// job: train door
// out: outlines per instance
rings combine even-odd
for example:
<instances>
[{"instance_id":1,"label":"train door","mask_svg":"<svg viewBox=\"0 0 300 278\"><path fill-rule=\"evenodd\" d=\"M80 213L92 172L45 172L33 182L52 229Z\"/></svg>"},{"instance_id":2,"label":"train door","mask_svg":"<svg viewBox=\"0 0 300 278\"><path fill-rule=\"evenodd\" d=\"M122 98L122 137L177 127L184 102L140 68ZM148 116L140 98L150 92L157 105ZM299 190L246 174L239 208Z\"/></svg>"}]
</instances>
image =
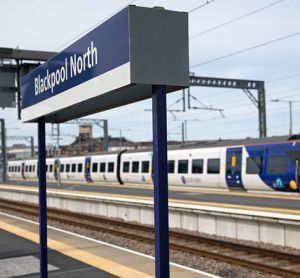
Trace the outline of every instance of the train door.
<instances>
[{"instance_id":1,"label":"train door","mask_svg":"<svg viewBox=\"0 0 300 278\"><path fill-rule=\"evenodd\" d=\"M26 163L22 162L21 167L21 175L23 179L26 179L25 174L25 164Z\"/></svg>"},{"instance_id":2,"label":"train door","mask_svg":"<svg viewBox=\"0 0 300 278\"><path fill-rule=\"evenodd\" d=\"M226 181L229 188L237 188L244 189L244 187L242 181L242 147L239 147L235 148L227 148L226 159Z\"/></svg>"},{"instance_id":3,"label":"train door","mask_svg":"<svg viewBox=\"0 0 300 278\"><path fill-rule=\"evenodd\" d=\"M86 157L85 160L85 177L86 181L91 182L92 182L91 175L91 157Z\"/></svg>"},{"instance_id":4,"label":"train door","mask_svg":"<svg viewBox=\"0 0 300 278\"><path fill-rule=\"evenodd\" d=\"M300 182L300 151L287 151L287 155L291 163L291 167L292 166L289 172L290 172L290 187L295 190L298 189L298 186Z\"/></svg>"},{"instance_id":5,"label":"train door","mask_svg":"<svg viewBox=\"0 0 300 278\"><path fill-rule=\"evenodd\" d=\"M55 180L58 180L59 172L60 169L58 168L60 167L59 164L59 160L56 159L54 162L54 176Z\"/></svg>"}]
</instances>

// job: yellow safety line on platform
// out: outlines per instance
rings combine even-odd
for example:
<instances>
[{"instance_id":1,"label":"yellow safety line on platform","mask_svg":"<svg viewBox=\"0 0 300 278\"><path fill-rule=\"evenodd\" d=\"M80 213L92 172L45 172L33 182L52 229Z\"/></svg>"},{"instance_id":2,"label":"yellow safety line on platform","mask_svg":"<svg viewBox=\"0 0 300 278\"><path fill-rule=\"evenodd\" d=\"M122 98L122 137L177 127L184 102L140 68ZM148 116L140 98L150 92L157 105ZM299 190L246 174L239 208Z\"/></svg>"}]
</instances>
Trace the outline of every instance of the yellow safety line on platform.
<instances>
[{"instance_id":1,"label":"yellow safety line on platform","mask_svg":"<svg viewBox=\"0 0 300 278\"><path fill-rule=\"evenodd\" d=\"M215 202L194 201L188 200L169 199L169 202L182 204L189 205L199 205L213 207L230 208L235 209L248 210L262 212L269 212L287 214L300 215L300 210L296 210L280 208L276 208L256 206L243 205L233 204L227 204ZM66 193L76 195L107 197L119 198L137 200L142 200L153 201L153 197L140 196L124 195L108 193L97 192L81 191L76 191L68 189L56 189L51 188L47 189L47 193ZM19 189L26 191L26 190L31 190L38 191L36 187L13 185L12 188ZM0 184L0 188L3 187L7 189L8 185L4 186L3 184Z\"/></svg>"},{"instance_id":2,"label":"yellow safety line on platform","mask_svg":"<svg viewBox=\"0 0 300 278\"><path fill-rule=\"evenodd\" d=\"M154 276L149 275L119 264L113 261L100 257L79 249L77 249L72 246L50 238L48 238L48 247L61 253L65 255L95 267L119 277L130 278L149 278ZM27 230L10 224L0 220L0 228L6 231L17 235L21 237L37 243L39 243L39 236L35 233Z\"/></svg>"}]
</instances>

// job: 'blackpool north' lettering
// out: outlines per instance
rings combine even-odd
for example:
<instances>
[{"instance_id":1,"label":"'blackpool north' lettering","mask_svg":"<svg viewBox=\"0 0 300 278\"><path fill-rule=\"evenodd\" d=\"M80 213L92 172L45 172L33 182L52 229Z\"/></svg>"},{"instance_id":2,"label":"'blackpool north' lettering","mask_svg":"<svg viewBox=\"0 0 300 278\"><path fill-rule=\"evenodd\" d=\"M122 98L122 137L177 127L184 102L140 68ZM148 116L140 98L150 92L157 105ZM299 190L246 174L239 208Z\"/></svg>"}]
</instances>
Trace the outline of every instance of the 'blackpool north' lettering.
<instances>
[{"instance_id":1,"label":"'blackpool north' lettering","mask_svg":"<svg viewBox=\"0 0 300 278\"><path fill-rule=\"evenodd\" d=\"M38 75L38 76L34 78L35 88L35 94L36 96L40 94L49 90L53 93L54 87L66 81L70 78L72 78L94 67L98 62L98 53L97 48L91 40L91 45L88 47L86 52L81 55L77 54L73 54L73 55L65 59L64 63L61 67L56 69L55 71L49 72L49 69L47 69L45 76Z\"/></svg>"}]
</instances>

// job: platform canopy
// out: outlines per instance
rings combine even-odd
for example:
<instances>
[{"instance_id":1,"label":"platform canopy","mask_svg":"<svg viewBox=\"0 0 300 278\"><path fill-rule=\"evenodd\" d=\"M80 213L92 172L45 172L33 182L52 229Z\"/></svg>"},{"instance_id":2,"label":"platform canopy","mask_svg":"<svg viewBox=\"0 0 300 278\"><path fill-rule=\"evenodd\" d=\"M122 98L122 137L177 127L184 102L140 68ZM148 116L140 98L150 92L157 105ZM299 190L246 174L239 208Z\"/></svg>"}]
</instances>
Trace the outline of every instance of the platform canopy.
<instances>
[{"instance_id":1,"label":"platform canopy","mask_svg":"<svg viewBox=\"0 0 300 278\"><path fill-rule=\"evenodd\" d=\"M188 30L188 13L171 11L160 8L148 8L133 6L129 6L103 23L58 54L22 78L21 86L22 100L22 122L33 122L42 117L48 122L61 122L152 97L152 85L166 85L169 93L189 86Z\"/></svg>"}]
</instances>

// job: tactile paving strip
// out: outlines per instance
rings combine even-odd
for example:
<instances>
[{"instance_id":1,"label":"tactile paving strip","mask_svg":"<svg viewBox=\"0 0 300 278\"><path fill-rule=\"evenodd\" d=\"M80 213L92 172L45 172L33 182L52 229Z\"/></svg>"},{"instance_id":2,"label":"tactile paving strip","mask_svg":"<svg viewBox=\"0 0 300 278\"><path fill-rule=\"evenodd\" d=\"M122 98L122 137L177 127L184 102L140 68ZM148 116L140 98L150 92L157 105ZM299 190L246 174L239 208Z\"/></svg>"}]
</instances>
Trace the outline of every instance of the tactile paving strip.
<instances>
[{"instance_id":1,"label":"tactile paving strip","mask_svg":"<svg viewBox=\"0 0 300 278\"><path fill-rule=\"evenodd\" d=\"M39 259L33 256L23 256L21 257L17 257L2 259L0 261L0 277L3 278L15 277L32 274L39 273L40 269L40 263ZM48 271L51 271L58 270L60 269L52 265L48 264Z\"/></svg>"}]
</instances>

